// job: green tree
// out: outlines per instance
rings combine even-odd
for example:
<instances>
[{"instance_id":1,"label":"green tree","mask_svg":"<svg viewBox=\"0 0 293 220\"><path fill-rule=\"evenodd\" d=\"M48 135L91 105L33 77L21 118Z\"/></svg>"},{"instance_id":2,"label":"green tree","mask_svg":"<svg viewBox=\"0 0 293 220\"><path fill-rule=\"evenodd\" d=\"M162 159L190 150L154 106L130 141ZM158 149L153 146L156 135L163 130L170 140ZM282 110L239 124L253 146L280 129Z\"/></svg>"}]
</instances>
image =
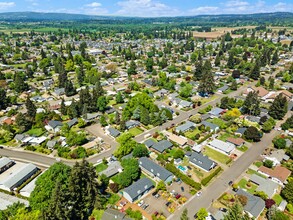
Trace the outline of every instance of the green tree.
<instances>
[{"instance_id":1,"label":"green tree","mask_svg":"<svg viewBox=\"0 0 293 220\"><path fill-rule=\"evenodd\" d=\"M237 84L236 80L233 80L231 84L230 89L236 91L237 89Z\"/></svg>"},{"instance_id":2,"label":"green tree","mask_svg":"<svg viewBox=\"0 0 293 220\"><path fill-rule=\"evenodd\" d=\"M8 101L6 93L6 92L7 91L2 88L0 88L0 110L5 109L7 107Z\"/></svg>"},{"instance_id":3,"label":"green tree","mask_svg":"<svg viewBox=\"0 0 293 220\"><path fill-rule=\"evenodd\" d=\"M107 126L108 124L106 120L106 118L103 114L100 118L100 123L102 126L103 127Z\"/></svg>"},{"instance_id":4,"label":"green tree","mask_svg":"<svg viewBox=\"0 0 293 220\"><path fill-rule=\"evenodd\" d=\"M31 101L29 97L27 97L25 105L27 110L27 114L30 118L30 119L34 120L36 115L36 107L32 101Z\"/></svg>"},{"instance_id":5,"label":"green tree","mask_svg":"<svg viewBox=\"0 0 293 220\"><path fill-rule=\"evenodd\" d=\"M260 76L260 62L257 60L250 72L249 77L255 80L258 80Z\"/></svg>"},{"instance_id":6,"label":"green tree","mask_svg":"<svg viewBox=\"0 0 293 220\"><path fill-rule=\"evenodd\" d=\"M272 168L274 163L272 162L274 161L269 160L265 160L263 164L265 166L269 168Z\"/></svg>"},{"instance_id":7,"label":"green tree","mask_svg":"<svg viewBox=\"0 0 293 220\"><path fill-rule=\"evenodd\" d=\"M206 209L204 208L203 208L199 209L199 211L197 213L197 218L195 219L200 220L205 220L206 218L207 216L208 218L208 213Z\"/></svg>"},{"instance_id":8,"label":"green tree","mask_svg":"<svg viewBox=\"0 0 293 220\"><path fill-rule=\"evenodd\" d=\"M143 157L148 156L149 152L147 148L148 147L144 147L146 146L142 144L136 144L138 145L134 148L133 152L132 156L133 154L133 157Z\"/></svg>"},{"instance_id":9,"label":"green tree","mask_svg":"<svg viewBox=\"0 0 293 220\"><path fill-rule=\"evenodd\" d=\"M185 208L182 213L181 218L180 216L180 220L189 220L188 214L188 210Z\"/></svg>"},{"instance_id":10,"label":"green tree","mask_svg":"<svg viewBox=\"0 0 293 220\"><path fill-rule=\"evenodd\" d=\"M250 219L248 215L245 213L244 213L242 205L239 203L235 203L235 204L231 206L228 210L227 214L224 215L224 220L248 220Z\"/></svg>"},{"instance_id":11,"label":"green tree","mask_svg":"<svg viewBox=\"0 0 293 220\"><path fill-rule=\"evenodd\" d=\"M215 83L212 72L210 71L207 72L203 75L198 88L198 92L202 94L209 94L213 93L213 92L215 89L216 88Z\"/></svg>"},{"instance_id":12,"label":"green tree","mask_svg":"<svg viewBox=\"0 0 293 220\"><path fill-rule=\"evenodd\" d=\"M243 104L242 110L243 112L244 113L252 115L259 115L260 113L260 101L258 97L258 92L249 92Z\"/></svg>"},{"instance_id":13,"label":"green tree","mask_svg":"<svg viewBox=\"0 0 293 220\"><path fill-rule=\"evenodd\" d=\"M277 138L273 140L274 147L276 147L278 149L284 149L286 146L286 140L283 138Z\"/></svg>"},{"instance_id":14,"label":"green tree","mask_svg":"<svg viewBox=\"0 0 293 220\"><path fill-rule=\"evenodd\" d=\"M271 65L274 65L278 63L279 59L278 50L275 50L275 51L272 58Z\"/></svg>"},{"instance_id":15,"label":"green tree","mask_svg":"<svg viewBox=\"0 0 293 220\"><path fill-rule=\"evenodd\" d=\"M34 189L29 198L30 206L33 210L39 210L43 212L48 208L52 195L52 193L54 190L57 182L63 186L66 186L71 169L69 166L62 163L55 163L47 170L37 179L35 188Z\"/></svg>"},{"instance_id":16,"label":"green tree","mask_svg":"<svg viewBox=\"0 0 293 220\"><path fill-rule=\"evenodd\" d=\"M71 80L67 80L69 81L66 81L65 86L65 95L69 97L75 95L76 93L76 91L73 85Z\"/></svg>"},{"instance_id":17,"label":"green tree","mask_svg":"<svg viewBox=\"0 0 293 220\"><path fill-rule=\"evenodd\" d=\"M187 98L191 96L192 94L192 90L193 88L191 84L186 84L182 87L181 88L179 93L180 95L181 96L185 98Z\"/></svg>"},{"instance_id":18,"label":"green tree","mask_svg":"<svg viewBox=\"0 0 293 220\"><path fill-rule=\"evenodd\" d=\"M261 137L261 134L256 127L251 126L249 127L248 127L244 133L244 137L249 140L252 140L257 142L260 141Z\"/></svg>"},{"instance_id":19,"label":"green tree","mask_svg":"<svg viewBox=\"0 0 293 220\"><path fill-rule=\"evenodd\" d=\"M137 67L136 64L134 60L131 60L130 65L127 71L128 75L133 75L137 74L137 69L136 71Z\"/></svg>"},{"instance_id":20,"label":"green tree","mask_svg":"<svg viewBox=\"0 0 293 220\"><path fill-rule=\"evenodd\" d=\"M153 71L153 67L154 63L153 58L147 58L146 63L146 69L148 72L152 72Z\"/></svg>"},{"instance_id":21,"label":"green tree","mask_svg":"<svg viewBox=\"0 0 293 220\"><path fill-rule=\"evenodd\" d=\"M29 89L28 84L24 82L24 80L22 76L19 75L21 74L16 74L15 77L14 81L15 91L19 93L26 91Z\"/></svg>"},{"instance_id":22,"label":"green tree","mask_svg":"<svg viewBox=\"0 0 293 220\"><path fill-rule=\"evenodd\" d=\"M274 100L272 104L269 109L269 115L275 119L279 120L283 118L286 114L288 110L288 103L286 97L285 97L280 93Z\"/></svg>"},{"instance_id":23,"label":"green tree","mask_svg":"<svg viewBox=\"0 0 293 220\"><path fill-rule=\"evenodd\" d=\"M116 100L115 98L116 102L117 103L124 103L124 100L122 95L121 92L118 92L116 96Z\"/></svg>"},{"instance_id":24,"label":"green tree","mask_svg":"<svg viewBox=\"0 0 293 220\"><path fill-rule=\"evenodd\" d=\"M104 96L100 96L97 101L97 107L99 111L104 112L106 109L108 102L106 97Z\"/></svg>"}]
</instances>

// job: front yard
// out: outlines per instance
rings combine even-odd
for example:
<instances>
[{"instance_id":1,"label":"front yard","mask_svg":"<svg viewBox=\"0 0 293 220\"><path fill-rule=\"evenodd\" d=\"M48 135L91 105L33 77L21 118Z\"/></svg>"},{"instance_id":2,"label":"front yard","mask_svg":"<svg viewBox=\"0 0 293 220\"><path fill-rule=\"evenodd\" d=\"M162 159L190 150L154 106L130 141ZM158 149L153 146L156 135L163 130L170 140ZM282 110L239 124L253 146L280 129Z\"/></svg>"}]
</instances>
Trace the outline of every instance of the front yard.
<instances>
[{"instance_id":1,"label":"front yard","mask_svg":"<svg viewBox=\"0 0 293 220\"><path fill-rule=\"evenodd\" d=\"M108 165L103 163L98 164L95 168L97 173L101 172L107 169L108 167Z\"/></svg>"},{"instance_id":2,"label":"front yard","mask_svg":"<svg viewBox=\"0 0 293 220\"><path fill-rule=\"evenodd\" d=\"M129 133L133 135L134 136L136 136L144 132L143 131L143 130L137 127L136 127L129 129Z\"/></svg>"},{"instance_id":3,"label":"front yard","mask_svg":"<svg viewBox=\"0 0 293 220\"><path fill-rule=\"evenodd\" d=\"M204 155L206 155L212 159L223 164L227 164L229 162L230 158L229 156L223 154L218 151L215 150L211 148L206 146L204 149Z\"/></svg>"},{"instance_id":4,"label":"front yard","mask_svg":"<svg viewBox=\"0 0 293 220\"><path fill-rule=\"evenodd\" d=\"M239 187L243 189L246 189L249 193L253 194L255 191L257 187L257 185L248 181L245 179L241 179L238 184Z\"/></svg>"},{"instance_id":5,"label":"front yard","mask_svg":"<svg viewBox=\"0 0 293 220\"><path fill-rule=\"evenodd\" d=\"M42 135L43 133L44 135L44 130L41 128L34 128L26 132L26 134L36 137L38 137Z\"/></svg>"},{"instance_id":6,"label":"front yard","mask_svg":"<svg viewBox=\"0 0 293 220\"><path fill-rule=\"evenodd\" d=\"M197 126L194 130L185 132L184 136L190 139L194 140L194 138L196 135L201 133L201 132L198 128Z\"/></svg>"}]
</instances>

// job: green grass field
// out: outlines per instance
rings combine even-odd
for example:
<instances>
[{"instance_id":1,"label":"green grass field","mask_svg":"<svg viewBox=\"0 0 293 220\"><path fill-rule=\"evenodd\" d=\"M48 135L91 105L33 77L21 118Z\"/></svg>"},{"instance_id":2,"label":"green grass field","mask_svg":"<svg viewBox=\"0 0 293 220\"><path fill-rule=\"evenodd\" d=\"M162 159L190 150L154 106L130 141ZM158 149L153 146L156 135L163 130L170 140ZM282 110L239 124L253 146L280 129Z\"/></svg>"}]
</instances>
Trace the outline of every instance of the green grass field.
<instances>
[{"instance_id":1,"label":"green grass field","mask_svg":"<svg viewBox=\"0 0 293 220\"><path fill-rule=\"evenodd\" d=\"M238 184L238 186L242 188L243 189L245 189L252 194L254 193L257 187L257 185L252 183L250 183L251 185L252 186L248 188L246 184L249 182L245 179L241 179Z\"/></svg>"},{"instance_id":2,"label":"green grass field","mask_svg":"<svg viewBox=\"0 0 293 220\"><path fill-rule=\"evenodd\" d=\"M103 163L99 164L95 167L97 173L101 172L102 171L107 169L108 165Z\"/></svg>"},{"instance_id":3,"label":"green grass field","mask_svg":"<svg viewBox=\"0 0 293 220\"><path fill-rule=\"evenodd\" d=\"M207 147L205 147L205 149L204 154L211 158L212 159L224 164L225 164L231 159L228 156L221 153L211 148Z\"/></svg>"},{"instance_id":4,"label":"green grass field","mask_svg":"<svg viewBox=\"0 0 293 220\"><path fill-rule=\"evenodd\" d=\"M273 197L273 199L276 203L277 205L281 205L280 204L283 200L283 199L279 194L275 194Z\"/></svg>"},{"instance_id":5,"label":"green grass field","mask_svg":"<svg viewBox=\"0 0 293 220\"><path fill-rule=\"evenodd\" d=\"M144 132L139 128L135 127L130 129L129 128L129 133L133 135L134 136L136 136Z\"/></svg>"},{"instance_id":6,"label":"green grass field","mask_svg":"<svg viewBox=\"0 0 293 220\"><path fill-rule=\"evenodd\" d=\"M26 134L38 137L42 135L43 133L44 135L44 132L42 128L36 128L32 129L26 132Z\"/></svg>"},{"instance_id":7,"label":"green grass field","mask_svg":"<svg viewBox=\"0 0 293 220\"><path fill-rule=\"evenodd\" d=\"M196 135L201 133L201 130L200 132L198 128L193 129L195 130L185 132L184 136L185 134L185 138L186 137L190 139L194 139L192 138L196 136Z\"/></svg>"}]
</instances>

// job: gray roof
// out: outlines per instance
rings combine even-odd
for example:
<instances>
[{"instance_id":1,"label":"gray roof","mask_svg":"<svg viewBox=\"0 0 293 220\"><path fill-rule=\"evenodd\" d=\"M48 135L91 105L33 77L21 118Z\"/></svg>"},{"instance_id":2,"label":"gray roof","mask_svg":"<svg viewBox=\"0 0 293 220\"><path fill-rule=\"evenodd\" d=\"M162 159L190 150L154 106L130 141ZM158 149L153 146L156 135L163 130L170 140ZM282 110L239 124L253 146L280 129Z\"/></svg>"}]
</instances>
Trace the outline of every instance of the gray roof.
<instances>
[{"instance_id":1,"label":"gray roof","mask_svg":"<svg viewBox=\"0 0 293 220\"><path fill-rule=\"evenodd\" d=\"M215 129L219 128L219 126L213 123L211 123L207 121L203 121L202 123L205 127L209 127L211 130L215 130Z\"/></svg>"},{"instance_id":2,"label":"gray roof","mask_svg":"<svg viewBox=\"0 0 293 220\"><path fill-rule=\"evenodd\" d=\"M246 119L252 122L260 123L258 122L260 122L260 118L255 116L247 116Z\"/></svg>"},{"instance_id":3,"label":"gray roof","mask_svg":"<svg viewBox=\"0 0 293 220\"><path fill-rule=\"evenodd\" d=\"M140 123L138 121L130 120L125 123L126 128L128 128L134 126L138 126Z\"/></svg>"},{"instance_id":4,"label":"gray roof","mask_svg":"<svg viewBox=\"0 0 293 220\"><path fill-rule=\"evenodd\" d=\"M2 157L1 159L0 157L0 169L1 169L7 165L11 162L12 162L12 160L6 157Z\"/></svg>"},{"instance_id":5,"label":"gray roof","mask_svg":"<svg viewBox=\"0 0 293 220\"><path fill-rule=\"evenodd\" d=\"M269 197L270 198L274 195L279 186L278 183L274 182L271 180L270 179L266 179L258 175L254 174L250 176L250 181L257 184L258 186L257 191L262 191L266 193Z\"/></svg>"},{"instance_id":6,"label":"gray roof","mask_svg":"<svg viewBox=\"0 0 293 220\"><path fill-rule=\"evenodd\" d=\"M214 167L216 163L212 160L200 153L194 152L187 152L186 155L189 159L189 162L195 164L195 165L200 167L207 171Z\"/></svg>"},{"instance_id":7,"label":"gray roof","mask_svg":"<svg viewBox=\"0 0 293 220\"><path fill-rule=\"evenodd\" d=\"M8 188L11 189L16 186L17 186L20 181L28 175L33 172L37 170L38 169L34 164L28 163L30 164L27 164L20 170L16 173L13 175L9 176L9 178L5 180L2 184L3 185Z\"/></svg>"},{"instance_id":8,"label":"gray roof","mask_svg":"<svg viewBox=\"0 0 293 220\"><path fill-rule=\"evenodd\" d=\"M209 113L209 114L217 116L221 114L224 110L224 109L216 107L214 107Z\"/></svg>"},{"instance_id":9,"label":"gray roof","mask_svg":"<svg viewBox=\"0 0 293 220\"><path fill-rule=\"evenodd\" d=\"M181 100L179 104L180 105L183 107L191 107L192 106L192 102L187 101L185 100Z\"/></svg>"},{"instance_id":10,"label":"gray roof","mask_svg":"<svg viewBox=\"0 0 293 220\"><path fill-rule=\"evenodd\" d=\"M48 123L53 129L57 127L62 127L63 126L62 122L54 120L49 121Z\"/></svg>"},{"instance_id":11,"label":"gray roof","mask_svg":"<svg viewBox=\"0 0 293 220\"><path fill-rule=\"evenodd\" d=\"M173 174L169 171L157 164L149 159L145 157L143 157L139 159L139 166L140 166L149 172L153 174L159 178L164 181L166 180L171 176L173 176Z\"/></svg>"},{"instance_id":12,"label":"gray roof","mask_svg":"<svg viewBox=\"0 0 293 220\"><path fill-rule=\"evenodd\" d=\"M101 115L101 113L87 113L85 117L85 119L90 120L94 119Z\"/></svg>"},{"instance_id":13,"label":"gray roof","mask_svg":"<svg viewBox=\"0 0 293 220\"><path fill-rule=\"evenodd\" d=\"M152 139L149 139L144 142L144 143L148 148L152 146L157 142Z\"/></svg>"},{"instance_id":14,"label":"gray roof","mask_svg":"<svg viewBox=\"0 0 293 220\"><path fill-rule=\"evenodd\" d=\"M110 208L106 209L108 210L105 210L102 216L101 220L114 220L112 219L118 220L122 220L126 219L124 218L126 215L126 214L114 209Z\"/></svg>"},{"instance_id":15,"label":"gray roof","mask_svg":"<svg viewBox=\"0 0 293 220\"><path fill-rule=\"evenodd\" d=\"M196 125L194 125L196 124L190 121L185 121L187 122L177 127L176 128L176 132L184 132L189 130L193 128L195 128Z\"/></svg>"},{"instance_id":16,"label":"gray roof","mask_svg":"<svg viewBox=\"0 0 293 220\"><path fill-rule=\"evenodd\" d=\"M47 147L52 148L56 145L57 141L55 140L49 140L46 145Z\"/></svg>"},{"instance_id":17,"label":"gray roof","mask_svg":"<svg viewBox=\"0 0 293 220\"><path fill-rule=\"evenodd\" d=\"M218 90L223 92L227 90L228 90L229 86L227 85L225 85L220 88Z\"/></svg>"},{"instance_id":18,"label":"gray roof","mask_svg":"<svg viewBox=\"0 0 293 220\"><path fill-rule=\"evenodd\" d=\"M108 130L111 136L114 137L118 137L120 135L120 131L117 130L117 129L110 127Z\"/></svg>"},{"instance_id":19,"label":"gray roof","mask_svg":"<svg viewBox=\"0 0 293 220\"><path fill-rule=\"evenodd\" d=\"M146 178L142 178L135 182L134 183L123 190L123 194L124 192L127 193L133 200L135 199L139 196L143 194L148 190L154 187L154 185L152 181L150 179Z\"/></svg>"},{"instance_id":20,"label":"gray roof","mask_svg":"<svg viewBox=\"0 0 293 220\"><path fill-rule=\"evenodd\" d=\"M242 195L246 197L247 197L247 203L244 207L244 210L248 212L256 218L259 216L264 209L265 207L265 202L259 197L253 195L241 189L240 188L237 192L237 195Z\"/></svg>"},{"instance_id":21,"label":"gray roof","mask_svg":"<svg viewBox=\"0 0 293 220\"><path fill-rule=\"evenodd\" d=\"M14 138L15 140L20 141L24 139L25 137L25 135L21 134L16 134Z\"/></svg>"},{"instance_id":22,"label":"gray roof","mask_svg":"<svg viewBox=\"0 0 293 220\"><path fill-rule=\"evenodd\" d=\"M157 142L150 147L161 153L163 152L167 149L171 148L173 145L170 141L166 140L162 140L158 142Z\"/></svg>"},{"instance_id":23,"label":"gray roof","mask_svg":"<svg viewBox=\"0 0 293 220\"><path fill-rule=\"evenodd\" d=\"M103 174L107 176L105 177L111 177L118 173L120 169L122 171L123 169L119 161L115 161L111 163L110 163L107 168L107 169L100 172L99 174L101 175Z\"/></svg>"},{"instance_id":24,"label":"gray roof","mask_svg":"<svg viewBox=\"0 0 293 220\"><path fill-rule=\"evenodd\" d=\"M73 119L68 122L67 123L69 127L71 127L76 124L78 123L78 119L76 118Z\"/></svg>"},{"instance_id":25,"label":"gray roof","mask_svg":"<svg viewBox=\"0 0 293 220\"><path fill-rule=\"evenodd\" d=\"M242 128L238 128L235 132L236 133L242 134L242 136L247 129L246 127L240 127Z\"/></svg>"}]
</instances>

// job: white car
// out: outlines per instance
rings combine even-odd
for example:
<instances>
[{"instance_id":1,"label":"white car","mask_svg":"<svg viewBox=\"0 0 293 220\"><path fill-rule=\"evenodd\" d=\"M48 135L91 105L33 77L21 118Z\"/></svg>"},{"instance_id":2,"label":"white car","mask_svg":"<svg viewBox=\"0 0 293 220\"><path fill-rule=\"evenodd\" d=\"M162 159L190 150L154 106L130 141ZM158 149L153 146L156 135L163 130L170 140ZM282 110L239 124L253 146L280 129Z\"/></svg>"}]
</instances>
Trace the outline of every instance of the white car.
<instances>
[{"instance_id":1,"label":"white car","mask_svg":"<svg viewBox=\"0 0 293 220\"><path fill-rule=\"evenodd\" d=\"M202 194L201 190L200 192L199 190L196 194L197 197L200 197Z\"/></svg>"},{"instance_id":2,"label":"white car","mask_svg":"<svg viewBox=\"0 0 293 220\"><path fill-rule=\"evenodd\" d=\"M144 203L144 201L142 200L138 203L138 207L139 205L141 207Z\"/></svg>"}]
</instances>

